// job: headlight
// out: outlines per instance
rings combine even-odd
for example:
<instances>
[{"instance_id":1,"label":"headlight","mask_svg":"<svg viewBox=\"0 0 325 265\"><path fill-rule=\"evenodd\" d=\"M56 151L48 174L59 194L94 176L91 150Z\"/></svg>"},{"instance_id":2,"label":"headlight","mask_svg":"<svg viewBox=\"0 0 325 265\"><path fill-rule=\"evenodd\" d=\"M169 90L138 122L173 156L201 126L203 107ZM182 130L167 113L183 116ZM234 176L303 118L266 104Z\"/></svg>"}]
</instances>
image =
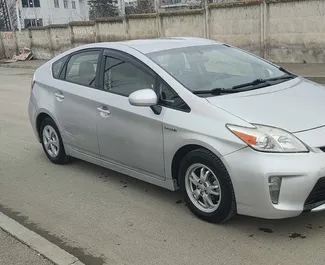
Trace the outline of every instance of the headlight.
<instances>
[{"instance_id":1,"label":"headlight","mask_svg":"<svg viewBox=\"0 0 325 265\"><path fill-rule=\"evenodd\" d=\"M290 133L281 129L267 126L253 124L254 128L243 127L234 125L227 125L227 128L243 141L251 147L256 150L266 152L275 152L290 153L305 152L309 152L308 148L303 144L300 140Z\"/></svg>"}]
</instances>

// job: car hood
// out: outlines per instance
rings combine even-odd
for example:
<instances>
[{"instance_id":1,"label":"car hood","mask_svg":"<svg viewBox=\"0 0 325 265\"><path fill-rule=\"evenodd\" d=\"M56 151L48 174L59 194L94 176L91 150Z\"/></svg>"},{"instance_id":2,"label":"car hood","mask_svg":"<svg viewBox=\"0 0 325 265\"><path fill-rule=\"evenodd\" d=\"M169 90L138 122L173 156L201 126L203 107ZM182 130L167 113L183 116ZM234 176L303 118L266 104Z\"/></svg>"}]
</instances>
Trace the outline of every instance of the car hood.
<instances>
[{"instance_id":1,"label":"car hood","mask_svg":"<svg viewBox=\"0 0 325 265\"><path fill-rule=\"evenodd\" d=\"M281 128L293 133L313 129L325 125L325 87L321 85L312 82L303 78L297 77L297 78L276 85L255 90L207 98L210 103L248 122L267 125Z\"/></svg>"}]
</instances>

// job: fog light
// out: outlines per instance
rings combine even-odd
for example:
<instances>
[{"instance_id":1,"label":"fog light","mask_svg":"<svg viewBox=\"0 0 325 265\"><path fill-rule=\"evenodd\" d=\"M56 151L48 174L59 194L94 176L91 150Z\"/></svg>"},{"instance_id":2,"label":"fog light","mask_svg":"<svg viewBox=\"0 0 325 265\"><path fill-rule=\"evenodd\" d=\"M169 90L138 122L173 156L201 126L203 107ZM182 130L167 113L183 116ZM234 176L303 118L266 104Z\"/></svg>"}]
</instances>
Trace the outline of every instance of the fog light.
<instances>
[{"instance_id":1,"label":"fog light","mask_svg":"<svg viewBox=\"0 0 325 265\"><path fill-rule=\"evenodd\" d=\"M278 176L271 176L273 177L269 177L269 189L271 200L273 204L278 204L279 197L280 193L281 184L282 182L282 178Z\"/></svg>"}]
</instances>

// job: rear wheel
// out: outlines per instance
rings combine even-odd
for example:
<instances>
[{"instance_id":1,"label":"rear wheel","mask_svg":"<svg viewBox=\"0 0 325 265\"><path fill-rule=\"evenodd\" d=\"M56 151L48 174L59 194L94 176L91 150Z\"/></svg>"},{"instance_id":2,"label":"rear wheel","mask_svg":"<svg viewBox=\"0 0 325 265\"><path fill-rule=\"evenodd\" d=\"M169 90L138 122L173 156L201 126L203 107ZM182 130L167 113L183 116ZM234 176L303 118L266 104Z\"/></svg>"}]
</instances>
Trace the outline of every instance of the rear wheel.
<instances>
[{"instance_id":1,"label":"rear wheel","mask_svg":"<svg viewBox=\"0 0 325 265\"><path fill-rule=\"evenodd\" d=\"M236 208L235 195L229 175L226 169L218 157L211 152L205 149L197 149L188 153L181 162L179 174L179 179L180 187L183 193L186 202L190 210L197 216L204 220L215 223L220 223L226 221L236 214Z\"/></svg>"},{"instance_id":2,"label":"rear wheel","mask_svg":"<svg viewBox=\"0 0 325 265\"><path fill-rule=\"evenodd\" d=\"M45 118L41 124L40 128L40 132L41 140L44 151L46 155L50 161L56 164L65 164L69 162L69 158L66 154L64 148L61 136L57 127L53 120L49 118Z\"/></svg>"}]
</instances>

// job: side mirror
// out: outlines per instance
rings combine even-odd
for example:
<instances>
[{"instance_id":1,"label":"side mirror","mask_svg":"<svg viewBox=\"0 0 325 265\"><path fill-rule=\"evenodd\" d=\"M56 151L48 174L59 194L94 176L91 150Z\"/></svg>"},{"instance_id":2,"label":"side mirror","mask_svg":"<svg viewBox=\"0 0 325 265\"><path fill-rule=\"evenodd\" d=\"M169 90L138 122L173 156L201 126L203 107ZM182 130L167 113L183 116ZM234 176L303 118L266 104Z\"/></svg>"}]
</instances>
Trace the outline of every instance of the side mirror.
<instances>
[{"instance_id":1,"label":"side mirror","mask_svg":"<svg viewBox=\"0 0 325 265\"><path fill-rule=\"evenodd\" d=\"M157 105L158 99L158 98L155 92L151 89L141 89L130 94L129 97L129 103L134 106L150 107L153 106Z\"/></svg>"}]
</instances>

